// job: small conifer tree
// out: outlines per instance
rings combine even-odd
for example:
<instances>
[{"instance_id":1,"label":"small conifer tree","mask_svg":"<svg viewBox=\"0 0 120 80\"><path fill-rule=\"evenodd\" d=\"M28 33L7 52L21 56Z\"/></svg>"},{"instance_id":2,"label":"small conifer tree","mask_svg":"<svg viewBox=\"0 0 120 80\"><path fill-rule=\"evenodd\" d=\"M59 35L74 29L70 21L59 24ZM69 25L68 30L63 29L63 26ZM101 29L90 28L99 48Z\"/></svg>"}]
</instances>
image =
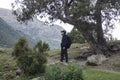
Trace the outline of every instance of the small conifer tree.
<instances>
[{"instance_id":1,"label":"small conifer tree","mask_svg":"<svg viewBox=\"0 0 120 80\"><path fill-rule=\"evenodd\" d=\"M13 52L13 56L17 59L17 63L19 67L23 72L25 75L33 75L41 73L44 73L45 71L45 64L47 61L46 56L41 53L44 53L44 51L48 50L48 47L46 47L46 43L43 43L42 41L38 43L37 42L36 49L37 47L39 51L38 52L42 54L36 54L36 51L33 49L31 49L29 48L27 40L24 38L20 38L16 44L15 45Z\"/></svg>"}]
</instances>

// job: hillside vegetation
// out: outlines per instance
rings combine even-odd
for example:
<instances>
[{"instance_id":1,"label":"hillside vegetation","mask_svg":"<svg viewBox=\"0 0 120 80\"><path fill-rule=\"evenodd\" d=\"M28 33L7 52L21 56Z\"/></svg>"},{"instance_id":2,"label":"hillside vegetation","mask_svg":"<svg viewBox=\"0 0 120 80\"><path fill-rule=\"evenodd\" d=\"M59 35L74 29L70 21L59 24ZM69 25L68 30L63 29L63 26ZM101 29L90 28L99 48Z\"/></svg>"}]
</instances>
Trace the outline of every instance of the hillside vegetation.
<instances>
[{"instance_id":1,"label":"hillside vegetation","mask_svg":"<svg viewBox=\"0 0 120 80\"><path fill-rule=\"evenodd\" d=\"M2 48L0 48L0 80L29 80L33 78L40 77L40 75L30 76L21 75L20 77L16 77L16 71L18 68L16 62L16 61L12 56L11 51L12 53L12 49ZM91 67L87 66L82 68L83 70L83 76L84 80L120 80L120 73L113 72L99 69L99 70L95 68L97 67ZM83 45L77 44L73 44L75 45L72 45L71 49L68 50L71 51L69 55L71 56L74 55L73 57L70 57L70 61L76 56L78 55L78 52L76 51L79 51L79 55L82 50L80 52L79 50L88 44ZM56 55L59 56L59 54L60 50L55 50L53 51L49 51L48 62L47 64L50 64L56 62L54 61L59 61L59 57L57 58L56 59ZM112 61L117 62L118 62L119 56L115 58L115 56L111 57L112 59L109 60L105 63L108 64ZM78 65L79 63L73 62L71 62L68 64ZM61 67L67 66L65 65L60 63L56 63L62 66ZM78 59L77 62L81 62ZM81 63L80 64L79 66L82 67L80 66L81 64Z\"/></svg>"}]
</instances>

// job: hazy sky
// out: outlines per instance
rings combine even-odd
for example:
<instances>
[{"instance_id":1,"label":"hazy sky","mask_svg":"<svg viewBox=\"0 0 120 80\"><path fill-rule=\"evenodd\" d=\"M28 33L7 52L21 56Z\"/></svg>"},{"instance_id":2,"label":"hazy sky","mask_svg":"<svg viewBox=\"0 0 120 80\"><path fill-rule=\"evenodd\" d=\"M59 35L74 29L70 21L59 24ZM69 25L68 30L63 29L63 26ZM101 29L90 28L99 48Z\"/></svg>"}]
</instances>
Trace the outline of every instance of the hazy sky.
<instances>
[{"instance_id":1,"label":"hazy sky","mask_svg":"<svg viewBox=\"0 0 120 80\"><path fill-rule=\"evenodd\" d=\"M12 9L11 4L11 3L15 1L16 0L0 0L0 8L3 8ZM70 32L73 27L72 25L61 23L58 21L57 20L56 24L62 26L66 31ZM66 26L67 26L67 27L66 28Z\"/></svg>"},{"instance_id":2,"label":"hazy sky","mask_svg":"<svg viewBox=\"0 0 120 80\"><path fill-rule=\"evenodd\" d=\"M15 1L16 0L0 0L0 8L4 8L11 9L12 7L11 8L11 3ZM120 23L116 23L116 27L113 32L110 33L112 33L114 38L116 38L120 40ZM57 24L63 27L65 30L70 31L71 30L73 26L68 24L61 23L60 24L58 20L56 23ZM67 27L66 28L66 26L67 26Z\"/></svg>"},{"instance_id":3,"label":"hazy sky","mask_svg":"<svg viewBox=\"0 0 120 80\"><path fill-rule=\"evenodd\" d=\"M0 8L4 8L11 9L12 7L11 8L11 3L15 1L16 0L0 0Z\"/></svg>"}]
</instances>

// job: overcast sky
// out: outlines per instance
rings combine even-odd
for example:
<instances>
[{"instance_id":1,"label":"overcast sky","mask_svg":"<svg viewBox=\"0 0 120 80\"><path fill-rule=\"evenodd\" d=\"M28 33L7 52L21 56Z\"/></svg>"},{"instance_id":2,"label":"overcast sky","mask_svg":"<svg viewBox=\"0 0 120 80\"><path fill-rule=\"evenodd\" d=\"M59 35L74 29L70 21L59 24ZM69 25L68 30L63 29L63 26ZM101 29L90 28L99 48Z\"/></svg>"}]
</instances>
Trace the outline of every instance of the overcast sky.
<instances>
[{"instance_id":1,"label":"overcast sky","mask_svg":"<svg viewBox=\"0 0 120 80\"><path fill-rule=\"evenodd\" d=\"M4 8L11 9L12 7L11 8L11 3L15 1L16 0L0 0L0 8Z\"/></svg>"},{"instance_id":2,"label":"overcast sky","mask_svg":"<svg viewBox=\"0 0 120 80\"><path fill-rule=\"evenodd\" d=\"M15 1L16 0L0 0L0 8L12 9L11 4L11 3ZM117 21L115 25L116 27L112 33L114 38L116 38L120 40L120 23L118 22ZM73 27L72 25L61 23L58 21L55 23L57 24L63 27L63 28L69 32L69 30L70 32Z\"/></svg>"}]
</instances>

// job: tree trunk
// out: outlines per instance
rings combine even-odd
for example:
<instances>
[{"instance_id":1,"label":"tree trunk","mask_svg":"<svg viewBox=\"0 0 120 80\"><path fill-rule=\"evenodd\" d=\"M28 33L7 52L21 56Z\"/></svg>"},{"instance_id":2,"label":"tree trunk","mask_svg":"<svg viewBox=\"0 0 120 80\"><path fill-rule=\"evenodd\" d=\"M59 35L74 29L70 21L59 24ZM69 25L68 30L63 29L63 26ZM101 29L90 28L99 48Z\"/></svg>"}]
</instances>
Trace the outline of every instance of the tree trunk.
<instances>
[{"instance_id":1,"label":"tree trunk","mask_svg":"<svg viewBox=\"0 0 120 80\"><path fill-rule=\"evenodd\" d=\"M79 27L76 28L81 32L81 33L83 36L87 41L90 45L90 49L92 50L93 54L102 54L107 55L109 52L109 50L107 46L106 41L103 42L103 43L102 42L101 40L104 40L103 36L100 36L103 34L99 34L100 38L99 36L100 39L99 40L101 41L98 41L98 38L96 41L95 37L93 37L94 34L89 31L85 30L87 31L83 30L82 29L80 25ZM83 28L85 25L83 26L82 24ZM102 43L101 45L100 43L101 43Z\"/></svg>"},{"instance_id":2,"label":"tree trunk","mask_svg":"<svg viewBox=\"0 0 120 80\"><path fill-rule=\"evenodd\" d=\"M105 40L102 26L102 19L101 15L103 15L101 13L102 7L101 7L98 5L102 2L100 0L96 2L98 3L96 5L98 6L96 6L95 19L97 23L96 26L97 40L98 43L101 44L105 44L103 45L107 44L106 40Z\"/></svg>"},{"instance_id":3,"label":"tree trunk","mask_svg":"<svg viewBox=\"0 0 120 80\"><path fill-rule=\"evenodd\" d=\"M97 23L96 25L96 29L97 37L96 35L97 39L97 43L98 47L99 48L103 51L101 52L104 52L105 55L108 55L110 53L108 44L107 43L105 37L104 39L104 35L102 25L102 16L101 18L102 13L101 15L102 6L98 6L103 3L102 2L101 0L98 0L96 6L95 19Z\"/></svg>"},{"instance_id":4,"label":"tree trunk","mask_svg":"<svg viewBox=\"0 0 120 80\"><path fill-rule=\"evenodd\" d=\"M101 14L102 6L99 4L102 4L102 1L101 0L97 0L96 7L95 5L96 10L94 14L95 15L94 18L96 21L95 27L97 28L89 30L87 29L91 27L93 27L87 22L80 22L80 21L75 23L78 25L75 25L76 27L81 33L90 45L90 47L94 53L98 54L102 54L107 55L110 53L108 45L105 38L104 39L104 35L102 25L102 19L101 15L103 14ZM94 33L92 32L95 31Z\"/></svg>"},{"instance_id":5,"label":"tree trunk","mask_svg":"<svg viewBox=\"0 0 120 80\"><path fill-rule=\"evenodd\" d=\"M103 46L99 44L98 43L93 36L93 34L89 32L84 32L84 38L85 36L87 41L90 45L90 48L94 54L104 54L104 53L101 47Z\"/></svg>"}]
</instances>

